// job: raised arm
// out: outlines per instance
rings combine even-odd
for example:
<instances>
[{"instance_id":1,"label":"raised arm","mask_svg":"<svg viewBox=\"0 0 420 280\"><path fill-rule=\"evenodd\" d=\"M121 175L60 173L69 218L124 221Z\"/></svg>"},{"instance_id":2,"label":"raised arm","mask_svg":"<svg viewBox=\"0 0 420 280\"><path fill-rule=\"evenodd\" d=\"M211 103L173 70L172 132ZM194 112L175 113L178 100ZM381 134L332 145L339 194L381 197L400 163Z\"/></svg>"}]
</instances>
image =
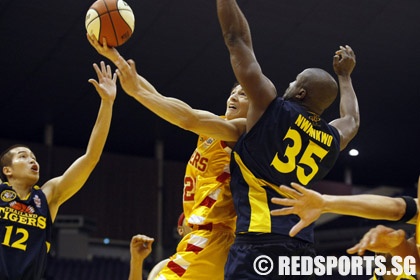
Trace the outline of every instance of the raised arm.
<instances>
[{"instance_id":1,"label":"raised arm","mask_svg":"<svg viewBox=\"0 0 420 280\"><path fill-rule=\"evenodd\" d=\"M84 184L99 161L107 138L111 122L113 104L116 96L116 75L112 74L110 66L105 66L104 62L101 62L101 69L94 63L94 68L98 76L98 81L91 79L88 81L93 84L101 98L101 102L96 122L93 128L85 154L77 159L61 176L52 179L46 182L42 187L42 189L46 195L53 221L57 214L58 209L60 205L76 193Z\"/></svg>"},{"instance_id":2,"label":"raised arm","mask_svg":"<svg viewBox=\"0 0 420 280\"><path fill-rule=\"evenodd\" d=\"M233 70L237 80L241 85L246 93L250 102L247 118L247 129L249 130L258 120L271 102L277 95L276 89L272 83L263 73L254 53L250 29L247 20L237 4L236 0L217 0L217 12L225 43L229 51L231 63Z\"/></svg>"},{"instance_id":3,"label":"raised arm","mask_svg":"<svg viewBox=\"0 0 420 280\"><path fill-rule=\"evenodd\" d=\"M360 125L360 120L358 102L355 92L352 85L351 74L355 66L356 61L354 52L349 46L341 47L336 53L333 59L333 65L335 73L337 74L340 88L340 118L332 121L330 124L336 127L340 134L340 150L343 150L354 137L357 133Z\"/></svg>"},{"instance_id":4,"label":"raised arm","mask_svg":"<svg viewBox=\"0 0 420 280\"><path fill-rule=\"evenodd\" d=\"M201 134L223 140L235 142L245 129L245 119L238 119L229 121L225 120L210 112L191 108L188 104L178 99L164 96L157 91L153 85L137 73L135 62L131 60L127 61L123 58L115 48L111 48L106 45L106 40L102 46L98 42L94 37L87 35L90 44L96 49L98 53L110 59L118 68L117 72L121 85L125 92L154 113L165 120L183 129L191 131L197 134Z\"/></svg>"},{"instance_id":5,"label":"raised arm","mask_svg":"<svg viewBox=\"0 0 420 280\"><path fill-rule=\"evenodd\" d=\"M292 214L296 214L300 217L300 221L290 231L290 236L294 236L301 230L315 221L324 213L330 213L353 216L376 220L387 220L394 221L403 220L412 223L416 222L417 205L414 199L406 198L396 198L378 195L363 194L359 195L323 195L313 190L308 189L296 183L291 183L292 188L285 186L280 186L280 191L294 198L273 198L271 202L285 207L274 210L270 213L275 216L280 216Z\"/></svg>"},{"instance_id":6,"label":"raised arm","mask_svg":"<svg viewBox=\"0 0 420 280\"><path fill-rule=\"evenodd\" d=\"M154 239L147 236L138 234L132 237L130 244L130 253L131 257L130 262L130 269L129 276L128 280L143 280L143 263L145 258L151 253L152 249L152 244L154 241Z\"/></svg>"}]
</instances>

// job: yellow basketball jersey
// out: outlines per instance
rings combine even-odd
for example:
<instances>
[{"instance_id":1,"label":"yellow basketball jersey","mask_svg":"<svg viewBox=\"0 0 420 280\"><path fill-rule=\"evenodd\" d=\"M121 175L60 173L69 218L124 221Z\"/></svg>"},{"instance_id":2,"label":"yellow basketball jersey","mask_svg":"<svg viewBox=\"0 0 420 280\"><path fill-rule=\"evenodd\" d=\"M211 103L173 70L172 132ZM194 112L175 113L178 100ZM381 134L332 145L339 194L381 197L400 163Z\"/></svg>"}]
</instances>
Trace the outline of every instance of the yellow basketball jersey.
<instances>
[{"instance_id":1,"label":"yellow basketball jersey","mask_svg":"<svg viewBox=\"0 0 420 280\"><path fill-rule=\"evenodd\" d=\"M233 229L235 228L236 215L233 204L229 185L230 181L230 176L229 165L231 153L231 149L222 141L200 135L198 139L197 146L188 163L184 179L183 210L187 221L190 225L219 224L221 223Z\"/></svg>"}]
</instances>

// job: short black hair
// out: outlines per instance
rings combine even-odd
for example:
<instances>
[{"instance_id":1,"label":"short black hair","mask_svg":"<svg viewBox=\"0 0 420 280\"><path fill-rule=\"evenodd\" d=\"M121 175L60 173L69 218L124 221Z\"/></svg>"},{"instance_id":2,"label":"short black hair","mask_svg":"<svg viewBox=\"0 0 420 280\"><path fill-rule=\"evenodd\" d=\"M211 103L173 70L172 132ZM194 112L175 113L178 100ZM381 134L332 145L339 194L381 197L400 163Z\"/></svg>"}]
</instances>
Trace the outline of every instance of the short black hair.
<instances>
[{"instance_id":1,"label":"short black hair","mask_svg":"<svg viewBox=\"0 0 420 280\"><path fill-rule=\"evenodd\" d=\"M0 177L3 182L7 181L7 178L3 172L3 168L6 166L7 166L11 165L12 157L11 153L9 152L13 149L19 147L24 147L29 149L30 148L26 145L22 144L14 144L2 152L0 156Z\"/></svg>"}]
</instances>

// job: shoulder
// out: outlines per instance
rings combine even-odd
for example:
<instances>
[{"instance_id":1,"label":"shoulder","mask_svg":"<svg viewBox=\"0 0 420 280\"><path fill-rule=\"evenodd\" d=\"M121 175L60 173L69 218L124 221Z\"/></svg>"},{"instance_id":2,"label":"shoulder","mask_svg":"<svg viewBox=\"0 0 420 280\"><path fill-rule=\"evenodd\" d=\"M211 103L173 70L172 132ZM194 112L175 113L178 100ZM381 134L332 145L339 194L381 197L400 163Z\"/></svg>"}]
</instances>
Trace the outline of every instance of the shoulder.
<instances>
[{"instance_id":1,"label":"shoulder","mask_svg":"<svg viewBox=\"0 0 420 280\"><path fill-rule=\"evenodd\" d=\"M155 279L158 274L166 265L169 261L169 259L165 259L156 264L150 272L148 276L147 280L150 280Z\"/></svg>"}]
</instances>

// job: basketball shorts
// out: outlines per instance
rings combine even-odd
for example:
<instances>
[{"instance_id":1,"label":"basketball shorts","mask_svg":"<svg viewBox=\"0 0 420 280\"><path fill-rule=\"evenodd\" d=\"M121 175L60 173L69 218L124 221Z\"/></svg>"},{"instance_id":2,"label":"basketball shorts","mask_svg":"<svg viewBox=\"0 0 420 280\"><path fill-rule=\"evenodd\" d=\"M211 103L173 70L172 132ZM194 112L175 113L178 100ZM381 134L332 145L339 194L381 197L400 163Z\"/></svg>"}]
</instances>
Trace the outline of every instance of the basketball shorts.
<instances>
[{"instance_id":1,"label":"basketball shorts","mask_svg":"<svg viewBox=\"0 0 420 280\"><path fill-rule=\"evenodd\" d=\"M228 259L225 268L225 280L254 280L265 279L281 280L316 279L314 275L306 275L300 276L294 275L286 270L281 270L286 273L279 273L279 257L283 256L287 257L292 256L306 256L315 257L316 253L313 244L294 238L273 234L258 234L254 235L248 234L246 235L237 235L236 239L229 252Z\"/></svg>"},{"instance_id":2,"label":"basketball shorts","mask_svg":"<svg viewBox=\"0 0 420 280\"><path fill-rule=\"evenodd\" d=\"M191 280L224 280L224 266L226 262L229 249L234 240L234 232L231 230L226 230L226 226L220 229L214 226L211 230L203 229L194 230L183 238L178 245L176 254L171 257L167 265L161 270L156 279L161 280L170 280L174 279Z\"/></svg>"}]
</instances>

